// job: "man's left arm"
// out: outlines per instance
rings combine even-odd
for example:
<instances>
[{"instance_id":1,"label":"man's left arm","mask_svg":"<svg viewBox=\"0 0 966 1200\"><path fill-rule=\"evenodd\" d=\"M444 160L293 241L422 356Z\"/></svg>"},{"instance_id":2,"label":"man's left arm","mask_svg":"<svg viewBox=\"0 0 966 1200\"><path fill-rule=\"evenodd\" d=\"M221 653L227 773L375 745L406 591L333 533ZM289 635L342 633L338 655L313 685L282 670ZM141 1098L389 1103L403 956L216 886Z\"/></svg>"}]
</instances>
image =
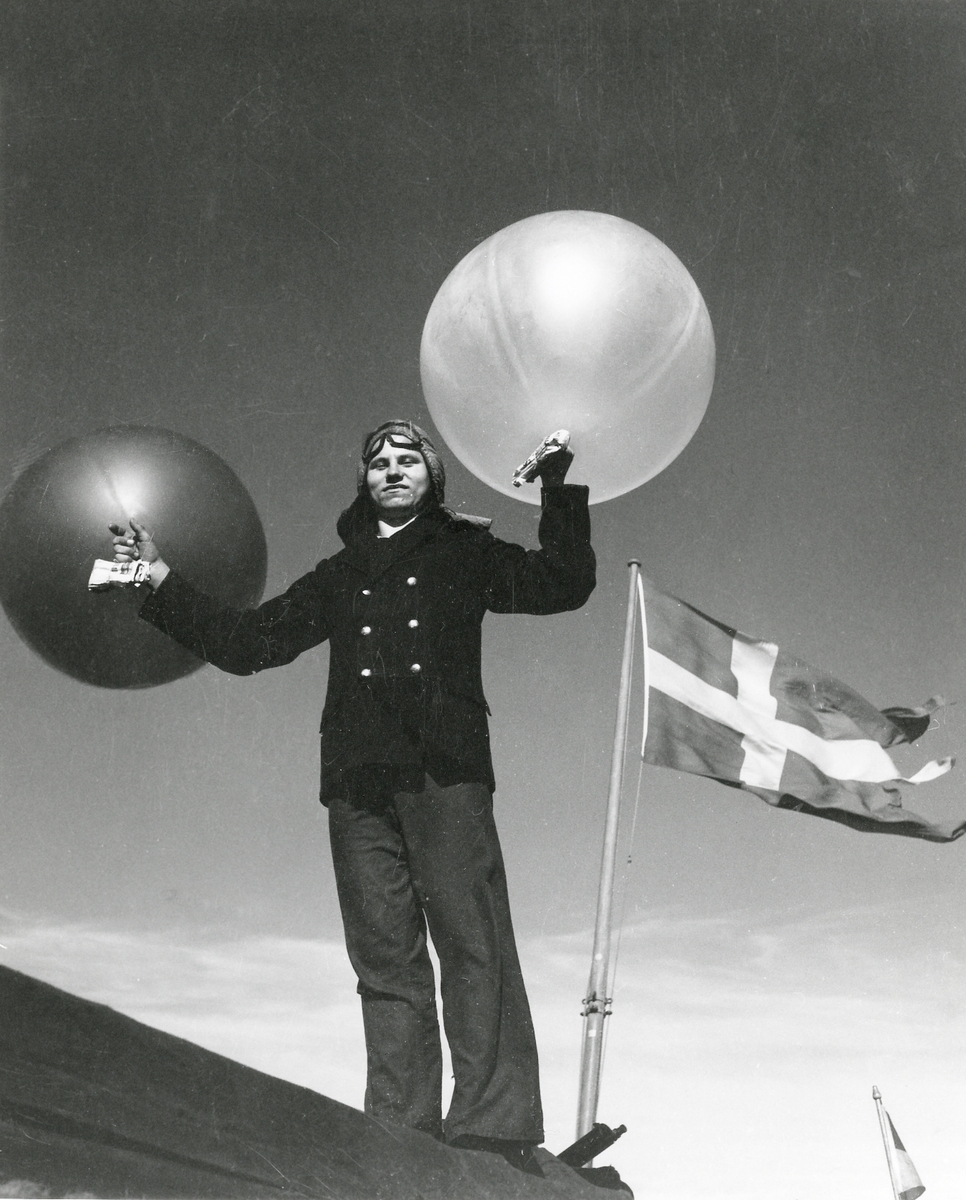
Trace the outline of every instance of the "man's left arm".
<instances>
[{"instance_id":1,"label":"man's left arm","mask_svg":"<svg viewBox=\"0 0 966 1200\"><path fill-rule=\"evenodd\" d=\"M538 533L540 550L531 550L495 539L490 548L489 577L486 593L487 607L494 612L548 614L581 608L594 589L596 560L590 541L589 490L586 486L547 482L546 475L541 493L542 510Z\"/></svg>"}]
</instances>

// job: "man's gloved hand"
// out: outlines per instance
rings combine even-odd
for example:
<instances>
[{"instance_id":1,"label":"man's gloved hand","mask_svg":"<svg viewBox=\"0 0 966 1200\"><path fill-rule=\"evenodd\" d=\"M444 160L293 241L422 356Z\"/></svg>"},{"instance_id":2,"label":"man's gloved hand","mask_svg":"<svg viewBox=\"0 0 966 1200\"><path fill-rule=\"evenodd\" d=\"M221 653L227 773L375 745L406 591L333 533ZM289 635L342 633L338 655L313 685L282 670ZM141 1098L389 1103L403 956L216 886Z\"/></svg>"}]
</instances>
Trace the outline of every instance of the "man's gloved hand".
<instances>
[{"instance_id":1,"label":"man's gloved hand","mask_svg":"<svg viewBox=\"0 0 966 1200\"><path fill-rule=\"evenodd\" d=\"M558 486L564 483L567 472L574 458L573 451L565 447L552 452L538 464L535 474L540 477L543 487Z\"/></svg>"}]
</instances>

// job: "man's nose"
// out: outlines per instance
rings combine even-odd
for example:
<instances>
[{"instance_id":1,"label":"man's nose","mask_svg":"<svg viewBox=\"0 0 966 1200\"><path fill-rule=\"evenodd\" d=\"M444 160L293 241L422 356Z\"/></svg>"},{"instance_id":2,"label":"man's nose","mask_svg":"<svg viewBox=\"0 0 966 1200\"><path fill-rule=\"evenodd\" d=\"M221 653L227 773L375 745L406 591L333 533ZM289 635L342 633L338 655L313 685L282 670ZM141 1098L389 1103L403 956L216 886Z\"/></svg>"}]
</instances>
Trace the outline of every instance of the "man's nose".
<instances>
[{"instance_id":1,"label":"man's nose","mask_svg":"<svg viewBox=\"0 0 966 1200\"><path fill-rule=\"evenodd\" d=\"M387 471L387 480L397 480L402 478L402 472L398 466L396 467L390 467Z\"/></svg>"}]
</instances>

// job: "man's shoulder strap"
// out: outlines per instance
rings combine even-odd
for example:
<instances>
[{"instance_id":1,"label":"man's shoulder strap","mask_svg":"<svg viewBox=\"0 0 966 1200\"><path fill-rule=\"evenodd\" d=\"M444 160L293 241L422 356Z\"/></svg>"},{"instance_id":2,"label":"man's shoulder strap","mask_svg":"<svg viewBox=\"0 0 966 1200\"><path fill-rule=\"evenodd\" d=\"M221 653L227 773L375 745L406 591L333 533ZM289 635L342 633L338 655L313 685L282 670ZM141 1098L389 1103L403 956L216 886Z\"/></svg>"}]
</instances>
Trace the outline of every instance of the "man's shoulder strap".
<instances>
[{"instance_id":1,"label":"man's shoulder strap","mask_svg":"<svg viewBox=\"0 0 966 1200\"><path fill-rule=\"evenodd\" d=\"M454 511L449 509L444 509L454 523L463 524L475 529L483 531L489 530L492 524L492 518L472 515Z\"/></svg>"}]
</instances>

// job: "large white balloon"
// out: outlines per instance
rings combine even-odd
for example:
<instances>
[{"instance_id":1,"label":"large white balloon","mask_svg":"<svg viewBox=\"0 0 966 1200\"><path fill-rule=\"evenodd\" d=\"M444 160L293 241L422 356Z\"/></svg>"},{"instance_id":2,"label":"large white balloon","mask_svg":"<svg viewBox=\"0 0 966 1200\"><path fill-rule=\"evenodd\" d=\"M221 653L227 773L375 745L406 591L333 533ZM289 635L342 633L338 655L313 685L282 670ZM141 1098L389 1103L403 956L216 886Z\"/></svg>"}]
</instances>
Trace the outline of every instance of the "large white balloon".
<instances>
[{"instance_id":1,"label":"large white balloon","mask_svg":"<svg viewBox=\"0 0 966 1200\"><path fill-rule=\"evenodd\" d=\"M450 448L471 472L500 492L538 504L538 486L511 487L512 473L547 435L560 428L569 429L576 457L567 482L589 483L591 503L609 500L642 484L666 467L690 440L704 415L712 388L716 352L711 322L701 294L686 268L662 242L635 224L611 215L584 211L558 211L526 218L494 234L462 259L440 287L426 319L421 344L421 379L430 415Z\"/></svg>"}]
</instances>

